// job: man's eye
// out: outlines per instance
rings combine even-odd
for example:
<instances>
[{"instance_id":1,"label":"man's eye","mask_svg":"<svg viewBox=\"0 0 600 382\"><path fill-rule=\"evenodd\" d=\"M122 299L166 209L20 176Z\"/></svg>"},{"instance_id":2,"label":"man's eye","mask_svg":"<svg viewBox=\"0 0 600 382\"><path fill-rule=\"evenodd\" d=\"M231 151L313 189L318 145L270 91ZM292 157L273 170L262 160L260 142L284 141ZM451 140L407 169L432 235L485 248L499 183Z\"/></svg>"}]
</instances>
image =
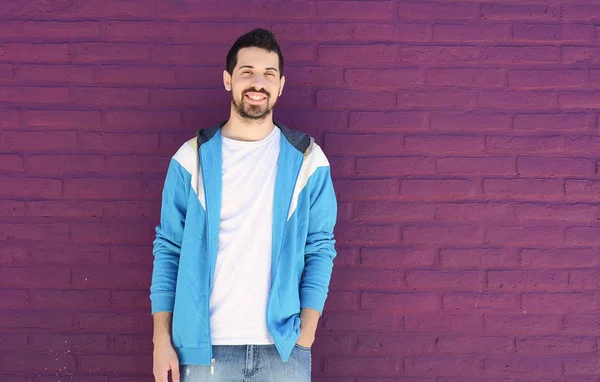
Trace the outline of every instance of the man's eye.
<instances>
[{"instance_id":1,"label":"man's eye","mask_svg":"<svg viewBox=\"0 0 600 382\"><path fill-rule=\"evenodd\" d=\"M270 76L274 76L274 73L270 72L269 71L266 75Z\"/></svg>"},{"instance_id":2,"label":"man's eye","mask_svg":"<svg viewBox=\"0 0 600 382\"><path fill-rule=\"evenodd\" d=\"M243 71L242 74L249 74L252 72L248 71Z\"/></svg>"}]
</instances>

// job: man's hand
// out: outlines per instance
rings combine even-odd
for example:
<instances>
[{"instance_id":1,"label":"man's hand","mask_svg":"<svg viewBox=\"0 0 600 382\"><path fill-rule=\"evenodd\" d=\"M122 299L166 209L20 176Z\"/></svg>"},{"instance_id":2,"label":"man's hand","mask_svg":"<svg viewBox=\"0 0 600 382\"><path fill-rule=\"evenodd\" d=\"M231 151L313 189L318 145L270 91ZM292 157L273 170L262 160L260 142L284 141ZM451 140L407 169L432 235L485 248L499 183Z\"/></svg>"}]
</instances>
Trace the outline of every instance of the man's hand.
<instances>
[{"instance_id":1,"label":"man's hand","mask_svg":"<svg viewBox=\"0 0 600 382\"><path fill-rule=\"evenodd\" d=\"M153 362L153 372L156 382L168 382L168 372L170 369L173 382L180 382L179 363L177 354L169 340L154 343Z\"/></svg>"},{"instance_id":2,"label":"man's hand","mask_svg":"<svg viewBox=\"0 0 600 382\"><path fill-rule=\"evenodd\" d=\"M315 340L315 335L319 318L320 318L320 313L314 309L308 308L302 308L301 314L300 335L297 341L297 344L303 347L310 348Z\"/></svg>"}]
</instances>

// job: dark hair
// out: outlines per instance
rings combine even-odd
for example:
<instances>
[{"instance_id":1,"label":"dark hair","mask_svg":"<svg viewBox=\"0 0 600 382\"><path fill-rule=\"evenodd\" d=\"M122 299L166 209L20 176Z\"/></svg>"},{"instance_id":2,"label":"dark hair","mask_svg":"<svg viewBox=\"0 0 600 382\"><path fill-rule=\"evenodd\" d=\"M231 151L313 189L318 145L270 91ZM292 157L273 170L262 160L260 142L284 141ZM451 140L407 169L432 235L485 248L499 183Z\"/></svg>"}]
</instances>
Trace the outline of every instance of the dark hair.
<instances>
[{"instance_id":1,"label":"dark hair","mask_svg":"<svg viewBox=\"0 0 600 382\"><path fill-rule=\"evenodd\" d=\"M231 75L237 63L237 55L240 49L248 47L256 47L264 49L268 51L277 53L279 60L279 68L280 76L283 75L284 60L279 46L272 32L267 30L258 28L251 31L239 37L235 42L229 51L226 58L226 70Z\"/></svg>"}]
</instances>

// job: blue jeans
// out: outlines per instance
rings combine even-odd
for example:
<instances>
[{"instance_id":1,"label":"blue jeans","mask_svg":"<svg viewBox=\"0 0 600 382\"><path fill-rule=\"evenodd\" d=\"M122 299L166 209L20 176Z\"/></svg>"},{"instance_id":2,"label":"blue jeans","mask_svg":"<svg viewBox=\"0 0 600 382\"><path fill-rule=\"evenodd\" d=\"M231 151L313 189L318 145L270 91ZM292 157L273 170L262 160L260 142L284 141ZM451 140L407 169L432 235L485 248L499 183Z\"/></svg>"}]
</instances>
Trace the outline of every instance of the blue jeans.
<instances>
[{"instance_id":1,"label":"blue jeans","mask_svg":"<svg viewBox=\"0 0 600 382\"><path fill-rule=\"evenodd\" d=\"M238 345L232 346L214 345L213 350L213 356L215 360L213 368L214 374L211 374L211 366L199 365L180 365L180 372L181 382L200 382L204 381L227 382L306 382L311 380L311 356L310 349L295 345L288 362L283 362L277 350L275 345Z\"/></svg>"}]
</instances>

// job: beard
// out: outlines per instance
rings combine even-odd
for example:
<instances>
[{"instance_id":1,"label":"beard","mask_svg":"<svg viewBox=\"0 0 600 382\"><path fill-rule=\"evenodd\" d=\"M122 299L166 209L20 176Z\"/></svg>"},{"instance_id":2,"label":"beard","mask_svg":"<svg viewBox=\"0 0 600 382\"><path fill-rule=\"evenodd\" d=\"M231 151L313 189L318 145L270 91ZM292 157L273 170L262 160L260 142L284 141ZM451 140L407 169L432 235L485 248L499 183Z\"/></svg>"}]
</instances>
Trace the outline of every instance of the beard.
<instances>
[{"instance_id":1,"label":"beard","mask_svg":"<svg viewBox=\"0 0 600 382\"><path fill-rule=\"evenodd\" d=\"M232 91L232 104L238 115L244 119L254 121L260 121L265 119L271 114L275 104L270 104L269 102L271 98L269 93L265 91L257 91L253 89L247 89L243 92L239 101L235 99ZM255 92L264 94L267 96L267 100L266 104L262 105L255 105L249 104L246 100L245 95L249 92Z\"/></svg>"}]
</instances>

